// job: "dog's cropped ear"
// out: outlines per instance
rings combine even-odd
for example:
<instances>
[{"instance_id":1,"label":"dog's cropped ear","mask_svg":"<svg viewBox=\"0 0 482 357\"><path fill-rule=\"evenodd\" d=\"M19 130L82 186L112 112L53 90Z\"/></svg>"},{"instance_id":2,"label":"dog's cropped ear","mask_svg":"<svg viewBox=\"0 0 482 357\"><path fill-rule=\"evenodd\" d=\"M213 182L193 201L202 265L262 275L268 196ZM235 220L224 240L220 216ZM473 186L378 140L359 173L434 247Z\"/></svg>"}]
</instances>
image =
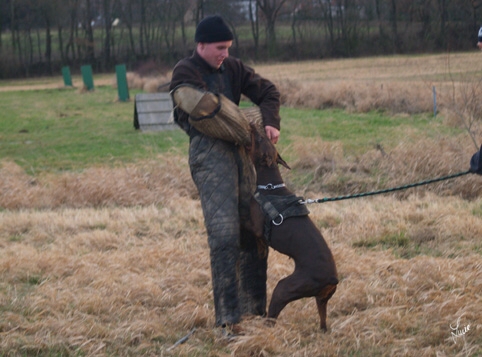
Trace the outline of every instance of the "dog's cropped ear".
<instances>
[{"instance_id":1,"label":"dog's cropped ear","mask_svg":"<svg viewBox=\"0 0 482 357\"><path fill-rule=\"evenodd\" d=\"M264 154L262 155L263 161L267 167L271 167L274 163L274 157L271 155Z\"/></svg>"},{"instance_id":2,"label":"dog's cropped ear","mask_svg":"<svg viewBox=\"0 0 482 357\"><path fill-rule=\"evenodd\" d=\"M277 157L277 163L280 164L286 168L290 170L291 170L291 168L285 161L285 159L284 161L278 152Z\"/></svg>"}]
</instances>

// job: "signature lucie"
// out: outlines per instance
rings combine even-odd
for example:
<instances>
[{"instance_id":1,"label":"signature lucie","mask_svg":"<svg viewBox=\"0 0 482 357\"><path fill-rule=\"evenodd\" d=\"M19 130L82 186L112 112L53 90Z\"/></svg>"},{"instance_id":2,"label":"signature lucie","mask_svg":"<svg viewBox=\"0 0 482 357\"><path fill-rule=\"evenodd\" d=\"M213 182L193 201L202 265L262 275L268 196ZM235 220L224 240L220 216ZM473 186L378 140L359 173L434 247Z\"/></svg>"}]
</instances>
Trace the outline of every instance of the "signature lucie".
<instances>
[{"instance_id":1,"label":"signature lucie","mask_svg":"<svg viewBox=\"0 0 482 357\"><path fill-rule=\"evenodd\" d=\"M470 328L470 324L467 325L462 328L460 328L460 321L461 317L460 316L457 320L456 326L454 328L451 324L450 327L452 331L451 333L451 337L455 344L457 343L457 338L463 337L464 336L469 332Z\"/></svg>"}]
</instances>

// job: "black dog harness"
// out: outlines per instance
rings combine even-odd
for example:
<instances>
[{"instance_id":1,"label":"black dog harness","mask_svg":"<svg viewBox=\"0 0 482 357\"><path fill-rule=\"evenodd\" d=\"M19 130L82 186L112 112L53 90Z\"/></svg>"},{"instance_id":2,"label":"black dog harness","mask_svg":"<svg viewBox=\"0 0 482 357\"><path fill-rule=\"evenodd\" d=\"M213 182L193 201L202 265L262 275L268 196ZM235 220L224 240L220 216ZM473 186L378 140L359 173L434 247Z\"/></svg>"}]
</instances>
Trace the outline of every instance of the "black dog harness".
<instances>
[{"instance_id":1,"label":"black dog harness","mask_svg":"<svg viewBox=\"0 0 482 357\"><path fill-rule=\"evenodd\" d=\"M254 197L262 209L265 214L264 237L269 245L271 242L271 231L272 225L278 226L282 224L284 220L290 217L300 216L304 216L310 213L305 204L303 204L303 198L295 195L294 194L285 196L273 195L262 195L259 191L255 191Z\"/></svg>"}]
</instances>

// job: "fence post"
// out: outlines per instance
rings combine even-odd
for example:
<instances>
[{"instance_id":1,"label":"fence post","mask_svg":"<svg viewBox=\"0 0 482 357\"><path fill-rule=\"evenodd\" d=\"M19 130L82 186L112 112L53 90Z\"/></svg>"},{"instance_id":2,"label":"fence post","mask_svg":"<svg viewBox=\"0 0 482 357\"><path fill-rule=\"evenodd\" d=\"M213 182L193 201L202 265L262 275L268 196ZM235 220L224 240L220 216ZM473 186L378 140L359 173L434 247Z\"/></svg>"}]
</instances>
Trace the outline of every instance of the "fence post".
<instances>
[{"instance_id":1,"label":"fence post","mask_svg":"<svg viewBox=\"0 0 482 357\"><path fill-rule=\"evenodd\" d=\"M72 86L72 82L70 70L69 66L63 66L61 70L63 78L64 84L66 86Z\"/></svg>"},{"instance_id":2,"label":"fence post","mask_svg":"<svg viewBox=\"0 0 482 357\"><path fill-rule=\"evenodd\" d=\"M433 107L434 117L436 117L437 113L437 106L436 93L436 89L434 85L433 88Z\"/></svg>"},{"instance_id":3,"label":"fence post","mask_svg":"<svg viewBox=\"0 0 482 357\"><path fill-rule=\"evenodd\" d=\"M123 63L122 65L118 65L115 67L116 71L117 84L118 90L119 101L125 101L129 100L129 93L126 75L126 67Z\"/></svg>"},{"instance_id":4,"label":"fence post","mask_svg":"<svg viewBox=\"0 0 482 357\"><path fill-rule=\"evenodd\" d=\"M89 90L89 91L94 89L94 84L93 80L92 69L91 65L83 65L85 66L81 66L81 72L82 74L83 82L87 90Z\"/></svg>"}]
</instances>

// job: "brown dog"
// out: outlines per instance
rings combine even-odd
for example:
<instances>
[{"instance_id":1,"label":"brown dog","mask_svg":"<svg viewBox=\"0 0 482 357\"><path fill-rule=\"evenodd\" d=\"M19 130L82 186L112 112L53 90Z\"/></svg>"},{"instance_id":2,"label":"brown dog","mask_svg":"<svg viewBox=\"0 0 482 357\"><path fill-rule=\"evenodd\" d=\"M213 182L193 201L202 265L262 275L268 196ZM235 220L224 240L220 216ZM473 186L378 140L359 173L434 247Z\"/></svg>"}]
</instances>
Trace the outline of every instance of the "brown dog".
<instances>
[{"instance_id":1,"label":"brown dog","mask_svg":"<svg viewBox=\"0 0 482 357\"><path fill-rule=\"evenodd\" d=\"M320 318L320 328L326 332L327 302L335 292L338 283L336 267L332 254L320 231L308 216L308 211L305 205L285 187L277 164L290 168L279 155L275 147L265 135L253 125L252 130L252 144L249 152L257 172L257 190L251 204L251 220L247 225L256 236L277 251L290 257L295 261L295 271L289 276L279 281L273 292L268 311L268 318L276 319L287 304L298 299L308 297L315 297ZM289 201L287 205L282 200Z\"/></svg>"}]
</instances>

